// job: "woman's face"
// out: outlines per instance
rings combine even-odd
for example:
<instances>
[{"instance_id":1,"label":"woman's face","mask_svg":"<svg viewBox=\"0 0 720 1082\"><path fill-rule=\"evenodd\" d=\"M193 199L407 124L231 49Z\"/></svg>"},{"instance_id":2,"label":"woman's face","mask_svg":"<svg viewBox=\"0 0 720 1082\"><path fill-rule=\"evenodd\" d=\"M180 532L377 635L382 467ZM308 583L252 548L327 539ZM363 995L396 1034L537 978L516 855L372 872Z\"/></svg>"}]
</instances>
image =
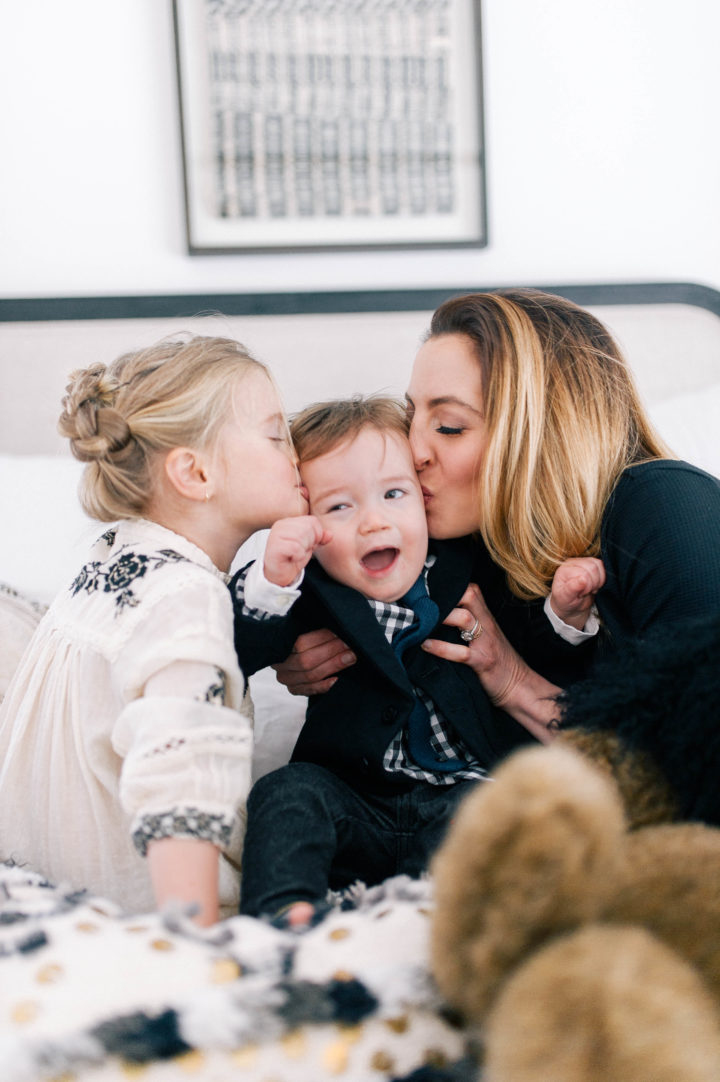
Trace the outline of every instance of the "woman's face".
<instances>
[{"instance_id":1,"label":"woman's face","mask_svg":"<svg viewBox=\"0 0 720 1082\"><path fill-rule=\"evenodd\" d=\"M472 339L462 334L449 334L430 339L422 346L416 357L407 394L408 407L411 420L410 439L415 465L423 492L430 536L439 539L460 537L478 530L480 526L476 478L486 443L486 435L480 366L476 356Z\"/></svg>"}]
</instances>

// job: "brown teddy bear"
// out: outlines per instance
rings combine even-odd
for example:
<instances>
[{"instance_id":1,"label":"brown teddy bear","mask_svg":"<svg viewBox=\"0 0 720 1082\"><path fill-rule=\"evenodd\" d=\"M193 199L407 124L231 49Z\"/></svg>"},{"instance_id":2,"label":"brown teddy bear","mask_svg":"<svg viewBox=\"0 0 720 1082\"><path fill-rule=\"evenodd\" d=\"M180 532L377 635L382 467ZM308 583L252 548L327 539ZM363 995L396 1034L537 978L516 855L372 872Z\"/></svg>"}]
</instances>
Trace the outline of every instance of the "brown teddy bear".
<instances>
[{"instance_id":1,"label":"brown teddy bear","mask_svg":"<svg viewBox=\"0 0 720 1082\"><path fill-rule=\"evenodd\" d=\"M719 798L717 745L720 716L720 619L710 624L639 644L589 685L565 696L565 728L553 746L519 750L464 802L432 866L436 898L432 935L432 965L441 992L477 1032L486 1082L718 1082L720 1078L720 829L697 820L692 808L701 808L713 823ZM692 759L685 765L667 752L666 729Z\"/></svg>"}]
</instances>

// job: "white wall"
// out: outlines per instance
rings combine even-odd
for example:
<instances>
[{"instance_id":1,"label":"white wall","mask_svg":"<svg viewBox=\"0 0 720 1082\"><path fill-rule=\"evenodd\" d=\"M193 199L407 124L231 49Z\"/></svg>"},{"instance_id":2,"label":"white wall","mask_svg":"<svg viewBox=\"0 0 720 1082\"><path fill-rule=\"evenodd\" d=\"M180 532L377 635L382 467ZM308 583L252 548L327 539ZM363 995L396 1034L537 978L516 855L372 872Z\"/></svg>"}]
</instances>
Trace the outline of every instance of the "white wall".
<instances>
[{"instance_id":1,"label":"white wall","mask_svg":"<svg viewBox=\"0 0 720 1082\"><path fill-rule=\"evenodd\" d=\"M488 248L426 252L188 256L185 251L171 0L4 0L0 7L0 296L375 288L660 279L691 280L720 288L720 142L718 138L720 3L715 0L483 0L490 241Z\"/></svg>"}]
</instances>

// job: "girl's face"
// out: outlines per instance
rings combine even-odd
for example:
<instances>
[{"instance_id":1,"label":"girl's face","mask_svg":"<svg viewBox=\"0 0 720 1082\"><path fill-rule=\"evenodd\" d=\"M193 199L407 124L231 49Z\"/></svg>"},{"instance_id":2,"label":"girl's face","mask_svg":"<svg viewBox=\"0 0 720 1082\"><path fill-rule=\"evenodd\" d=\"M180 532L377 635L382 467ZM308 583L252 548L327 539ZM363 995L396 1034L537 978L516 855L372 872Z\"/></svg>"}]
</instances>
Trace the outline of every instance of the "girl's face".
<instances>
[{"instance_id":1,"label":"girl's face","mask_svg":"<svg viewBox=\"0 0 720 1082\"><path fill-rule=\"evenodd\" d=\"M439 539L460 537L478 530L480 525L477 495L477 477L486 442L481 370L470 337L460 334L449 334L430 339L421 348L416 357L406 397L411 420L410 439L415 465L423 492L430 536Z\"/></svg>"},{"instance_id":2,"label":"girl's face","mask_svg":"<svg viewBox=\"0 0 720 1082\"><path fill-rule=\"evenodd\" d=\"M272 382L262 370L253 370L242 377L234 389L234 407L227 422L220 429L213 455L216 465L213 471L212 495L226 518L244 540L254 532L268 527L279 518L307 513L308 506L296 467L296 458L289 439L283 410Z\"/></svg>"}]
</instances>

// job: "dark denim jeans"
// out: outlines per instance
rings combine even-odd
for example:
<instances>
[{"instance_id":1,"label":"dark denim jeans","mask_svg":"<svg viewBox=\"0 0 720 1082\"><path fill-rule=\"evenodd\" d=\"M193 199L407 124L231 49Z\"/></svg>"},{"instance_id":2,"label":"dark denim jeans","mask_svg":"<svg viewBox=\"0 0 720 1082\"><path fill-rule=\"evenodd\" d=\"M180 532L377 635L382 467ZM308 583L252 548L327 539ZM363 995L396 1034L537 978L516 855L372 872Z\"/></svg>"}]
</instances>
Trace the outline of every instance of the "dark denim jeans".
<instances>
[{"instance_id":1,"label":"dark denim jeans","mask_svg":"<svg viewBox=\"0 0 720 1082\"><path fill-rule=\"evenodd\" d=\"M380 796L360 793L325 768L311 763L293 762L259 779L251 791L248 803L248 823L242 861L241 913L255 916L275 914L290 903L303 900L314 904L323 901L329 887L337 891L359 879L369 886L399 873L417 877L426 869L431 855L440 843L458 803L478 782L465 780L450 786L434 786L422 781L397 794Z\"/></svg>"}]
</instances>

